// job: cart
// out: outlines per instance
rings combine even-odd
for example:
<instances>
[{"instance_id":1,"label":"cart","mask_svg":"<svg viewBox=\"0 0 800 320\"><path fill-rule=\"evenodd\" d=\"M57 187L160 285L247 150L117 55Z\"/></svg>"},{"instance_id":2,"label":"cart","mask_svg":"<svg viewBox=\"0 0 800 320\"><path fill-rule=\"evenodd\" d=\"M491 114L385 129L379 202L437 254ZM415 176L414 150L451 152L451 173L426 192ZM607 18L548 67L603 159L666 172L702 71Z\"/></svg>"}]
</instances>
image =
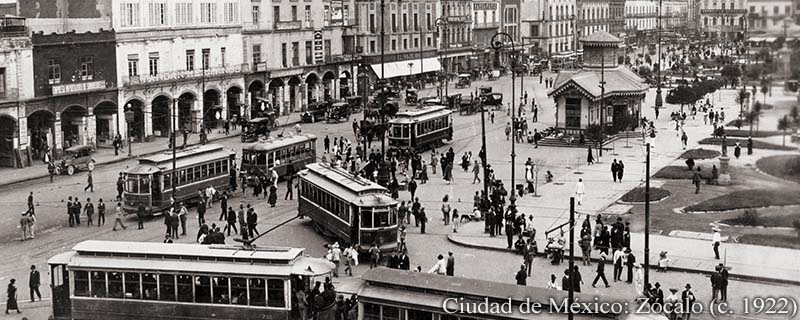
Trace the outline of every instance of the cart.
<instances>
[{"instance_id":1,"label":"cart","mask_svg":"<svg viewBox=\"0 0 800 320\"><path fill-rule=\"evenodd\" d=\"M458 77L458 81L455 86L457 88L468 88L471 84L471 75L469 74L463 73L465 74L459 74Z\"/></svg>"}]
</instances>

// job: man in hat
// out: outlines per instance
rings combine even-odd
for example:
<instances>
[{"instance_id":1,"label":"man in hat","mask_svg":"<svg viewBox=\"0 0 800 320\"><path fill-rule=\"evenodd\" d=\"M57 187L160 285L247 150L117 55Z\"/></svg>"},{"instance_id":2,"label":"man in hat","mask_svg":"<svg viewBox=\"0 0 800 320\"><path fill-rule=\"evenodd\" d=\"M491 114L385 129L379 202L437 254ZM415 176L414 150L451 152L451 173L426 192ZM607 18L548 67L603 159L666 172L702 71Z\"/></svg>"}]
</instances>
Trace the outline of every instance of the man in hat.
<instances>
[{"instance_id":1,"label":"man in hat","mask_svg":"<svg viewBox=\"0 0 800 320\"><path fill-rule=\"evenodd\" d=\"M696 300L694 295L691 290L691 286L688 282L685 286L685 290L681 294L683 317L684 320L689 320L691 315L692 310L692 306Z\"/></svg>"},{"instance_id":2,"label":"man in hat","mask_svg":"<svg viewBox=\"0 0 800 320\"><path fill-rule=\"evenodd\" d=\"M623 268L623 260L625 260L626 253L625 253L621 250L615 250L612 256L613 263L614 267L613 280L614 282L621 281L621 276Z\"/></svg>"},{"instance_id":3,"label":"man in hat","mask_svg":"<svg viewBox=\"0 0 800 320\"><path fill-rule=\"evenodd\" d=\"M710 280L712 288L712 298L711 302L713 303L717 301L718 294L720 293L720 289L722 281L722 277L720 271L722 269L720 266L716 266L715 269L716 272L711 273Z\"/></svg>"},{"instance_id":4,"label":"man in hat","mask_svg":"<svg viewBox=\"0 0 800 320\"><path fill-rule=\"evenodd\" d=\"M626 262L625 262L627 269L627 276L626 283L630 284L631 282L632 284L633 276L633 270L635 263L636 265L636 260L635 255L633 255L630 248L626 248L625 250L626 256Z\"/></svg>"},{"instance_id":5,"label":"man in hat","mask_svg":"<svg viewBox=\"0 0 800 320\"><path fill-rule=\"evenodd\" d=\"M332 245L331 252L331 259L335 266L334 273L334 277L338 277L339 275L339 268L341 260L342 252L337 241Z\"/></svg>"},{"instance_id":6,"label":"man in hat","mask_svg":"<svg viewBox=\"0 0 800 320\"><path fill-rule=\"evenodd\" d=\"M592 287L596 287L595 286L599 279L602 279L606 287L610 287L606 278L604 271L605 262L607 257L606 253L602 253L600 254L600 258L598 261L596 270L597 274L594 280L593 279Z\"/></svg>"},{"instance_id":7,"label":"man in hat","mask_svg":"<svg viewBox=\"0 0 800 320\"><path fill-rule=\"evenodd\" d=\"M717 226L713 226L715 227L712 227L712 231L714 232L712 236L712 245L716 260L720 259L719 251L719 247L721 242L721 237L720 230Z\"/></svg>"},{"instance_id":8,"label":"man in hat","mask_svg":"<svg viewBox=\"0 0 800 320\"><path fill-rule=\"evenodd\" d=\"M527 272L524 264L522 264L520 269L517 273L515 277L516 279L516 284L525 286L527 283Z\"/></svg>"},{"instance_id":9,"label":"man in hat","mask_svg":"<svg viewBox=\"0 0 800 320\"><path fill-rule=\"evenodd\" d=\"M721 263L716 267L719 269L720 277L720 292L721 300L723 301L727 301L727 290L729 273L726 267Z\"/></svg>"},{"instance_id":10,"label":"man in hat","mask_svg":"<svg viewBox=\"0 0 800 320\"><path fill-rule=\"evenodd\" d=\"M40 274L35 265L30 266L31 271L29 277L29 286L30 292L31 302L35 302L34 296L34 292L38 296L40 301L43 299L39 290L40 282Z\"/></svg>"},{"instance_id":11,"label":"man in hat","mask_svg":"<svg viewBox=\"0 0 800 320\"><path fill-rule=\"evenodd\" d=\"M678 289L674 288L669 288L670 294L665 300L664 312L667 313L670 320L677 320L678 315L678 311L680 310L681 299L678 295Z\"/></svg>"}]
</instances>

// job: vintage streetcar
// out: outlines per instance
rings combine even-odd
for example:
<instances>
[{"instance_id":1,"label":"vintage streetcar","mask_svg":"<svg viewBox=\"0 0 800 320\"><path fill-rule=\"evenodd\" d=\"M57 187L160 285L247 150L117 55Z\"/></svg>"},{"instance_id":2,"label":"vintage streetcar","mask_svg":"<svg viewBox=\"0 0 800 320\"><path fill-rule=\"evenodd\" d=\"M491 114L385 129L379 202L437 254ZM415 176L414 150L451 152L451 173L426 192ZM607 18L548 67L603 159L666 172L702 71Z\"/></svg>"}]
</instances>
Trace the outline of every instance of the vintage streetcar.
<instances>
[{"instance_id":1,"label":"vintage streetcar","mask_svg":"<svg viewBox=\"0 0 800 320\"><path fill-rule=\"evenodd\" d=\"M296 319L294 292L301 287L307 288L331 275L334 265L325 259L307 257L302 248L183 244L89 240L76 244L72 250L55 256L48 260L53 298L53 319L114 319L118 320L151 319ZM320 310L321 319L333 319L336 304L332 301Z\"/></svg>"},{"instance_id":2,"label":"vintage streetcar","mask_svg":"<svg viewBox=\"0 0 800 320\"><path fill-rule=\"evenodd\" d=\"M273 167L280 177L284 177L287 173L295 173L304 168L307 164L316 162L316 143L317 137L310 134L299 134L269 140L262 142L258 142L247 145L242 148L242 154L241 173L245 174L249 183L254 182L255 177L261 174L267 174Z\"/></svg>"},{"instance_id":3,"label":"vintage streetcar","mask_svg":"<svg viewBox=\"0 0 800 320\"><path fill-rule=\"evenodd\" d=\"M222 145L213 144L186 148L175 153L175 167L173 171L173 152L169 151L138 159L138 164L125 170L125 180L123 196L123 208L126 213L135 213L140 205L144 205L148 215L158 215L169 208L173 189L175 189L175 202L182 202L193 201L198 195L197 191L211 186L219 192L227 190L230 185L231 168L236 167L235 151L225 150Z\"/></svg>"},{"instance_id":4,"label":"vintage streetcar","mask_svg":"<svg viewBox=\"0 0 800 320\"><path fill-rule=\"evenodd\" d=\"M420 151L442 145L442 140L452 140L453 135L452 112L443 106L431 106L418 109L400 112L392 119L388 122L389 126L389 134L388 139L389 147L393 149L410 149L414 151Z\"/></svg>"},{"instance_id":5,"label":"vintage streetcar","mask_svg":"<svg viewBox=\"0 0 800 320\"><path fill-rule=\"evenodd\" d=\"M307 164L306 170L300 171L298 216L309 216L317 230L346 244L357 244L360 251L367 251L373 243L377 244L381 252L392 251L397 248L398 240L397 201L390 197L386 188L363 178L355 176L342 168L323 163Z\"/></svg>"}]
</instances>

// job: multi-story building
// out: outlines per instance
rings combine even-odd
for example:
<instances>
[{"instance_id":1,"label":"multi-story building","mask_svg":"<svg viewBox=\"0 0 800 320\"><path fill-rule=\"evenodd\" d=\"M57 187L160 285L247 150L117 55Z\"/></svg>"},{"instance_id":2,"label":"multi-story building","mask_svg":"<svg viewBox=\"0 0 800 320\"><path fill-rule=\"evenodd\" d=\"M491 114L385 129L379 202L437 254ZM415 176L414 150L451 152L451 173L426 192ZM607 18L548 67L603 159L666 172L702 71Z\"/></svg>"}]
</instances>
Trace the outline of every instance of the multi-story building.
<instances>
[{"instance_id":1,"label":"multi-story building","mask_svg":"<svg viewBox=\"0 0 800 320\"><path fill-rule=\"evenodd\" d=\"M444 26L445 30L443 34L444 38L440 44L440 48L443 59L442 64L446 72L451 73L459 73L471 71L471 59L473 52L472 42L473 38L472 33L472 3L468 0L441 0L442 12L442 17L446 22Z\"/></svg>"},{"instance_id":2,"label":"multi-story building","mask_svg":"<svg viewBox=\"0 0 800 320\"><path fill-rule=\"evenodd\" d=\"M754 35L762 34L775 35L782 35L787 30L796 29L797 21L794 19L797 11L792 1L786 0L773 0L769 1L763 0L747 0L748 10L748 33Z\"/></svg>"},{"instance_id":3,"label":"multi-story building","mask_svg":"<svg viewBox=\"0 0 800 320\"><path fill-rule=\"evenodd\" d=\"M662 26L663 30L676 31L681 30L687 27L688 17L688 11L689 3L685 0L664 0L662 3L662 12L661 16Z\"/></svg>"},{"instance_id":4,"label":"multi-story building","mask_svg":"<svg viewBox=\"0 0 800 320\"><path fill-rule=\"evenodd\" d=\"M575 16L576 0L523 0L522 5L522 40L531 46L527 49L531 54L536 50L540 50L542 54L553 59L565 60L573 55L576 37L574 25L579 17Z\"/></svg>"},{"instance_id":5,"label":"multi-story building","mask_svg":"<svg viewBox=\"0 0 800 320\"><path fill-rule=\"evenodd\" d=\"M33 76L31 72L33 65L32 45L25 19L2 17L0 31L0 166L11 167L22 167L28 165L27 159L32 150L27 128L28 124L27 118L29 114L25 101L33 97Z\"/></svg>"},{"instance_id":6,"label":"multi-story building","mask_svg":"<svg viewBox=\"0 0 800 320\"><path fill-rule=\"evenodd\" d=\"M611 14L611 5L610 1L600 0L590 0L586 1L581 1L579 7L578 39L595 33L599 31L611 32L612 23Z\"/></svg>"},{"instance_id":7,"label":"multi-story building","mask_svg":"<svg viewBox=\"0 0 800 320\"><path fill-rule=\"evenodd\" d=\"M491 66L493 62L493 56L491 52L491 39L500 29L500 20L501 16L500 5L500 0L475 0L472 4L472 10L473 14L472 25L473 56L477 66L472 67L478 67L487 68Z\"/></svg>"},{"instance_id":8,"label":"multi-story building","mask_svg":"<svg viewBox=\"0 0 800 320\"><path fill-rule=\"evenodd\" d=\"M386 0L382 11L380 0L360 0L355 3L356 27L354 31L356 47L361 51L361 61L366 65L371 66L371 74L381 78L383 69L385 73L384 78L389 79L437 72L441 70L441 65L437 56L439 43L447 28L443 19L436 21L442 11L437 2L433 0L394 1ZM381 32L382 26L385 33L383 44L381 42ZM382 53L384 63L381 67ZM384 11L383 18L381 12Z\"/></svg>"},{"instance_id":9,"label":"multi-story building","mask_svg":"<svg viewBox=\"0 0 800 320\"><path fill-rule=\"evenodd\" d=\"M635 35L640 42L654 35L654 31L657 29L658 5L658 0L625 0L625 14L626 28L629 35Z\"/></svg>"},{"instance_id":10,"label":"multi-story building","mask_svg":"<svg viewBox=\"0 0 800 320\"><path fill-rule=\"evenodd\" d=\"M353 35L345 32L355 27L358 8L353 15L354 1L300 1L288 0L268 1L267 0L241 1L245 7L243 20L244 26L242 31L244 58L248 73L245 80L247 84L247 101L256 108L252 114L267 110L271 107L282 114L302 110L309 102L341 97L340 86L344 83L347 92L354 74L350 68L351 55L346 59L342 56L345 46L349 46L349 50L354 51ZM346 81L340 82L340 75Z\"/></svg>"},{"instance_id":11,"label":"multi-story building","mask_svg":"<svg viewBox=\"0 0 800 320\"><path fill-rule=\"evenodd\" d=\"M609 27L608 32L620 38L620 39L624 39L626 37L625 4L625 0L609 0L609 16L607 19Z\"/></svg>"},{"instance_id":12,"label":"multi-story building","mask_svg":"<svg viewBox=\"0 0 800 320\"><path fill-rule=\"evenodd\" d=\"M700 7L701 30L704 38L724 40L735 40L744 29L746 24L746 17L747 12L745 0L702 0Z\"/></svg>"},{"instance_id":13,"label":"multi-story building","mask_svg":"<svg viewBox=\"0 0 800 320\"><path fill-rule=\"evenodd\" d=\"M501 7L502 13L501 22L502 24L501 31L507 33L513 38L515 42L519 42L520 38L521 13L521 0L501 0Z\"/></svg>"}]
</instances>

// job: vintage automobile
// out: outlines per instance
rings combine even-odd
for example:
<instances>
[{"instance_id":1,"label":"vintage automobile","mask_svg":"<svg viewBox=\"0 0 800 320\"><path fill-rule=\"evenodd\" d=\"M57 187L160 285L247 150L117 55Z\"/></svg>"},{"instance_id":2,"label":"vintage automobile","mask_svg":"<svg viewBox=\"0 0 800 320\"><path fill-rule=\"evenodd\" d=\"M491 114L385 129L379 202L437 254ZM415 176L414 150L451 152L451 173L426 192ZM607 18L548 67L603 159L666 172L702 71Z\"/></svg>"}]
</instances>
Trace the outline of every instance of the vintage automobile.
<instances>
[{"instance_id":1,"label":"vintage automobile","mask_svg":"<svg viewBox=\"0 0 800 320\"><path fill-rule=\"evenodd\" d=\"M416 89L412 88L407 88L406 91L405 103L408 104L416 104L418 101L418 94Z\"/></svg>"},{"instance_id":2,"label":"vintage automobile","mask_svg":"<svg viewBox=\"0 0 800 320\"><path fill-rule=\"evenodd\" d=\"M475 102L476 100L471 97L462 97L461 102L460 100L459 113L461 115L469 115L474 113L478 111L479 110L478 106Z\"/></svg>"},{"instance_id":3,"label":"vintage automobile","mask_svg":"<svg viewBox=\"0 0 800 320\"><path fill-rule=\"evenodd\" d=\"M349 96L345 99L350 108L351 112L356 113L361 112L363 105L363 99L359 96Z\"/></svg>"},{"instance_id":4,"label":"vintage automobile","mask_svg":"<svg viewBox=\"0 0 800 320\"><path fill-rule=\"evenodd\" d=\"M338 102L332 104L328 109L328 115L327 113L326 123L348 121L351 113L349 104L345 102Z\"/></svg>"},{"instance_id":5,"label":"vintage automobile","mask_svg":"<svg viewBox=\"0 0 800 320\"><path fill-rule=\"evenodd\" d=\"M459 74L458 77L458 81L455 86L457 88L468 88L471 84L471 75L469 74L463 73L465 74Z\"/></svg>"},{"instance_id":6,"label":"vintage automobile","mask_svg":"<svg viewBox=\"0 0 800 320\"><path fill-rule=\"evenodd\" d=\"M271 129L275 123L272 117L264 117L262 118L254 118L244 123L242 130L241 139L242 142L253 142L258 140L259 136L269 136Z\"/></svg>"},{"instance_id":7,"label":"vintage automobile","mask_svg":"<svg viewBox=\"0 0 800 320\"><path fill-rule=\"evenodd\" d=\"M485 95L492 93L493 88L489 86L483 86L479 87L479 97L483 97Z\"/></svg>"},{"instance_id":8,"label":"vintage automobile","mask_svg":"<svg viewBox=\"0 0 800 320\"><path fill-rule=\"evenodd\" d=\"M307 106L307 110L301 115L301 120L305 123L312 123L326 118L325 115L330 105L330 102L324 101L315 102L311 103Z\"/></svg>"},{"instance_id":9,"label":"vintage automobile","mask_svg":"<svg viewBox=\"0 0 800 320\"><path fill-rule=\"evenodd\" d=\"M55 173L59 175L65 173L72 176L77 170L84 170L93 171L95 167L95 160L91 157L94 150L90 145L77 145L66 149L62 161L55 166Z\"/></svg>"},{"instance_id":10,"label":"vintage automobile","mask_svg":"<svg viewBox=\"0 0 800 320\"><path fill-rule=\"evenodd\" d=\"M502 93L498 93L494 92L496 93L490 93L481 96L481 102L483 106L495 107L496 108L501 108L503 104L503 97Z\"/></svg>"}]
</instances>

